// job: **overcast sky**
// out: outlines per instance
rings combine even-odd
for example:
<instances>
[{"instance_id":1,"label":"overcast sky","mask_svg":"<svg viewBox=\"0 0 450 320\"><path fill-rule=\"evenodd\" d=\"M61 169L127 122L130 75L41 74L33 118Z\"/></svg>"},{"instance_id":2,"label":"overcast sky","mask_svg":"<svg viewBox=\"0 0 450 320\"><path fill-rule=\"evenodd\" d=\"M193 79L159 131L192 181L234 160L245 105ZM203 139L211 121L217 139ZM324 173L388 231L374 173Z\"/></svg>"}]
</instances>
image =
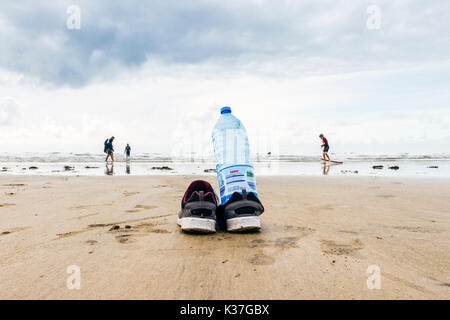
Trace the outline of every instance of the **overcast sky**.
<instances>
[{"instance_id":1,"label":"overcast sky","mask_svg":"<svg viewBox=\"0 0 450 320\"><path fill-rule=\"evenodd\" d=\"M207 153L211 151L211 130L222 106L228 105L248 129L252 151L292 154L310 154L320 152L319 132L328 137L333 152L378 153L450 153L450 1L446 0L378 0L319 0L165 1L24 1L4 0L0 5L0 152L102 152L105 137L116 135L116 149L122 149L128 141L135 152L177 154L190 151ZM80 21L77 16L71 5L80 8Z\"/></svg>"}]
</instances>

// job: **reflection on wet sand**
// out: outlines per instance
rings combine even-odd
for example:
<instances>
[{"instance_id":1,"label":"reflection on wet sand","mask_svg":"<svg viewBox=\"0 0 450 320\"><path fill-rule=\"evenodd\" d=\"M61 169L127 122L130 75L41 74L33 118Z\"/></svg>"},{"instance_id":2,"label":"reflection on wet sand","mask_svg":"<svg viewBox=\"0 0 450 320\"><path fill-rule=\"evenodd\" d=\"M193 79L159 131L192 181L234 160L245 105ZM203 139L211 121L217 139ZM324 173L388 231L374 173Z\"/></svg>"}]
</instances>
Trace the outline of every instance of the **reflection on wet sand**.
<instances>
[{"instance_id":1,"label":"reflection on wet sand","mask_svg":"<svg viewBox=\"0 0 450 320\"><path fill-rule=\"evenodd\" d=\"M112 163L106 163L105 166L105 175L113 175L114 173L114 164Z\"/></svg>"},{"instance_id":2,"label":"reflection on wet sand","mask_svg":"<svg viewBox=\"0 0 450 320\"><path fill-rule=\"evenodd\" d=\"M126 167L126 174L130 174L131 172L130 166L130 162L128 161L127 160Z\"/></svg>"},{"instance_id":3,"label":"reflection on wet sand","mask_svg":"<svg viewBox=\"0 0 450 320\"><path fill-rule=\"evenodd\" d=\"M326 163L323 163L323 175L328 175L331 165Z\"/></svg>"}]
</instances>

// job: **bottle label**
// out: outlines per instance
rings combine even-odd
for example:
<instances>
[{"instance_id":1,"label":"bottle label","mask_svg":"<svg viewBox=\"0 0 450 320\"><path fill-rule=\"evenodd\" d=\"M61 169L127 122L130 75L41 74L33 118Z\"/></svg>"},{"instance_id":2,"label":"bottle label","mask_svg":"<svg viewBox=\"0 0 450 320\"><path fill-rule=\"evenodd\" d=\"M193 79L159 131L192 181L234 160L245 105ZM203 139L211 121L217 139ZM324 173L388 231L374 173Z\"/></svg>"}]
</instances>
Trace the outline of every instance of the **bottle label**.
<instances>
[{"instance_id":1,"label":"bottle label","mask_svg":"<svg viewBox=\"0 0 450 320\"><path fill-rule=\"evenodd\" d=\"M234 192L241 192L245 189L247 193L252 192L257 196L256 184L255 179L253 166L249 165L236 165L222 168L218 172L218 179L220 191L221 201L222 205L229 199Z\"/></svg>"}]
</instances>

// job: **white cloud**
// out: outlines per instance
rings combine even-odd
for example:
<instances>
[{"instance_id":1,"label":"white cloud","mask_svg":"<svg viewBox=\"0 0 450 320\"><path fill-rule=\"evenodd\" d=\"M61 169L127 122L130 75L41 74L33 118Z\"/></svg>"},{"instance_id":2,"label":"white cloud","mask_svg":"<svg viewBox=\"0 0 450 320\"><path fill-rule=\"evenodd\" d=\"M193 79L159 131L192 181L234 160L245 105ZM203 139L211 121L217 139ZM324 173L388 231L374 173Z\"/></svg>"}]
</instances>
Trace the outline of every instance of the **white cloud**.
<instances>
[{"instance_id":1,"label":"white cloud","mask_svg":"<svg viewBox=\"0 0 450 320\"><path fill-rule=\"evenodd\" d=\"M10 97L0 97L0 126L8 126L12 125L18 116L19 112L19 105L15 100Z\"/></svg>"}]
</instances>

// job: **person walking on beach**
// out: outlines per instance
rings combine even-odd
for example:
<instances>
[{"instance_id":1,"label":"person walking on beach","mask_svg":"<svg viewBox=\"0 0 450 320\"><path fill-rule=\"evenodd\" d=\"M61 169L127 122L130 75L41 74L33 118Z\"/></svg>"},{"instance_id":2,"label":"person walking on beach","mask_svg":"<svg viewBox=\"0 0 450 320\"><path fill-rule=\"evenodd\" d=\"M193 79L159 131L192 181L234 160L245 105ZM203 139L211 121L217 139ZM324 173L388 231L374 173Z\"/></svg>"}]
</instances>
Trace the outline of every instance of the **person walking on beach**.
<instances>
[{"instance_id":1,"label":"person walking on beach","mask_svg":"<svg viewBox=\"0 0 450 320\"><path fill-rule=\"evenodd\" d=\"M109 157L111 157L112 162L114 162L114 158L113 151L114 153L113 144L114 136L110 137L112 138L106 140L105 143L105 153L107 153L107 155L105 161L106 162L107 162Z\"/></svg>"},{"instance_id":2,"label":"person walking on beach","mask_svg":"<svg viewBox=\"0 0 450 320\"><path fill-rule=\"evenodd\" d=\"M322 139L322 143L321 147L323 148L323 160L326 161L331 161L331 160L328 154L329 148L328 140L325 138L323 134L321 134L318 136Z\"/></svg>"},{"instance_id":3,"label":"person walking on beach","mask_svg":"<svg viewBox=\"0 0 450 320\"><path fill-rule=\"evenodd\" d=\"M131 150L131 148L128 143L126 147L125 146L125 150L124 152L126 156L127 161L128 160L130 156Z\"/></svg>"}]
</instances>

